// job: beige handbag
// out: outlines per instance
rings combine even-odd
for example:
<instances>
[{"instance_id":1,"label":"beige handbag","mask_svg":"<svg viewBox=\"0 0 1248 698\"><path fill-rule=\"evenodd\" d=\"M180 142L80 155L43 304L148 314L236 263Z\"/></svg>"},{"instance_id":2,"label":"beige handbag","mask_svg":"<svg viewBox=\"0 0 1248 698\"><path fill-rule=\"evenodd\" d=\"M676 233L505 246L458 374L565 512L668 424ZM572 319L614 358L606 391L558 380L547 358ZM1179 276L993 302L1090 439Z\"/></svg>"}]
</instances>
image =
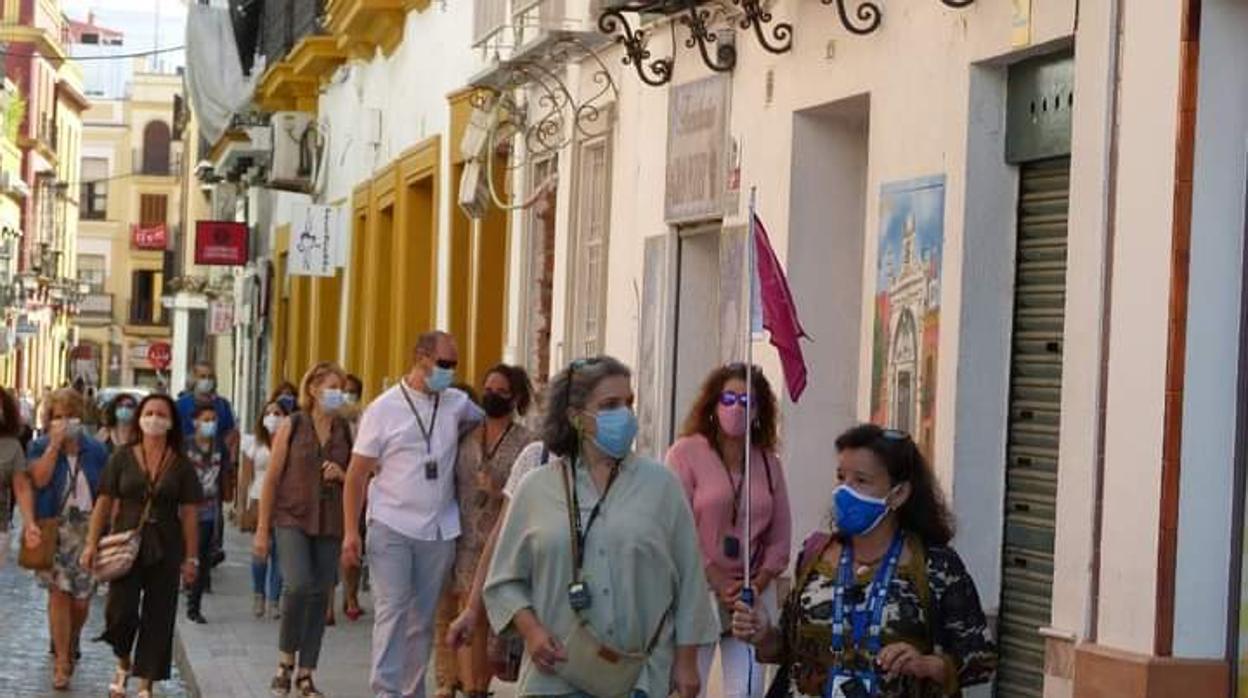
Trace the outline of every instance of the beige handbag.
<instances>
[{"instance_id":1,"label":"beige handbag","mask_svg":"<svg viewBox=\"0 0 1248 698\"><path fill-rule=\"evenodd\" d=\"M148 521L155 489L163 477L172 458L167 457L154 482L149 482L143 510L138 523L134 529L105 536L98 543L96 556L92 570L93 575L99 582L111 582L127 575L131 570L140 552L142 540L142 531Z\"/></svg>"},{"instance_id":2,"label":"beige handbag","mask_svg":"<svg viewBox=\"0 0 1248 698\"><path fill-rule=\"evenodd\" d=\"M597 698L626 698L631 695L672 611L669 606L643 652L626 652L610 646L600 641L584 618L577 612L578 623L563 641L568 660L557 665L556 672L565 681L579 690ZM565 461L563 468L565 494L572 530L573 560L577 559L579 544L576 522L572 517L577 516L569 484L569 470ZM580 573L574 564L574 582L579 581Z\"/></svg>"}]
</instances>

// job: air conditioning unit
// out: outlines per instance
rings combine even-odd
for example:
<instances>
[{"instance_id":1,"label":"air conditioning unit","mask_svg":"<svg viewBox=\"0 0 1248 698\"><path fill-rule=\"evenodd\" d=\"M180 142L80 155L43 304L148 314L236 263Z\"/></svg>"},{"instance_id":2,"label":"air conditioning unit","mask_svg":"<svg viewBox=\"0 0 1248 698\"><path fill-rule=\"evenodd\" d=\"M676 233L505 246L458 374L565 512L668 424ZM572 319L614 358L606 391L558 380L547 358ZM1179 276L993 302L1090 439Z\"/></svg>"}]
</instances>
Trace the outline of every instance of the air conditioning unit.
<instances>
[{"instance_id":1,"label":"air conditioning unit","mask_svg":"<svg viewBox=\"0 0 1248 698\"><path fill-rule=\"evenodd\" d=\"M320 134L310 114L299 112L277 112L271 118L272 140L272 156L269 169L268 183L271 187L305 192L310 188L320 150Z\"/></svg>"}]
</instances>

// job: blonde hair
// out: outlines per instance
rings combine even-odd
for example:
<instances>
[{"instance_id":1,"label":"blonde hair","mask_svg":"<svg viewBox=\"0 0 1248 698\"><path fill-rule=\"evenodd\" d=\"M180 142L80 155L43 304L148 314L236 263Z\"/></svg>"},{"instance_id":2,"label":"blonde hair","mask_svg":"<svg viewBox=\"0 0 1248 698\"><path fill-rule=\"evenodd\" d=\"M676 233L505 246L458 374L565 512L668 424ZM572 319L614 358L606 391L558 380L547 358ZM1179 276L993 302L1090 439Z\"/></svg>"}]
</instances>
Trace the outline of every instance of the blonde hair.
<instances>
[{"instance_id":1,"label":"blonde hair","mask_svg":"<svg viewBox=\"0 0 1248 698\"><path fill-rule=\"evenodd\" d=\"M58 407L68 413L69 417L79 418L83 416L85 406L83 396L77 391L72 388L63 388L53 392L48 401L47 418L51 419L53 413Z\"/></svg>"},{"instance_id":2,"label":"blonde hair","mask_svg":"<svg viewBox=\"0 0 1248 698\"><path fill-rule=\"evenodd\" d=\"M322 361L313 365L305 374L300 383L298 402L300 409L305 412L311 412L315 403L315 399L311 392L312 388L326 377L332 375L338 377L341 382L346 382L346 373L336 362Z\"/></svg>"}]
</instances>

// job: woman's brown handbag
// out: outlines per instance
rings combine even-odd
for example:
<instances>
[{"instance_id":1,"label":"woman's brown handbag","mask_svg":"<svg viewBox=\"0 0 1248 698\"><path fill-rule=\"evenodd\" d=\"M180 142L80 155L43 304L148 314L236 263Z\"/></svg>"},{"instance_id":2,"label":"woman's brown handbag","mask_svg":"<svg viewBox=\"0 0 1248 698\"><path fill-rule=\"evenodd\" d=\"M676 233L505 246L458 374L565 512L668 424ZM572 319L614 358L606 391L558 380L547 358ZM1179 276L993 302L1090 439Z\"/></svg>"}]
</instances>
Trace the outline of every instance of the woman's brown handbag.
<instances>
[{"instance_id":1,"label":"woman's brown handbag","mask_svg":"<svg viewBox=\"0 0 1248 698\"><path fill-rule=\"evenodd\" d=\"M52 569L59 542L58 531L59 519L53 517L38 520L35 524L41 532L41 541L39 546L33 548L27 546L23 539L19 553L18 564L23 568L34 571L44 571Z\"/></svg>"},{"instance_id":2,"label":"woman's brown handbag","mask_svg":"<svg viewBox=\"0 0 1248 698\"><path fill-rule=\"evenodd\" d=\"M498 680L508 683L515 683L518 679L525 648L523 638L515 632L508 631L501 635L490 633L488 644L488 656L492 673Z\"/></svg>"},{"instance_id":3,"label":"woman's brown handbag","mask_svg":"<svg viewBox=\"0 0 1248 698\"><path fill-rule=\"evenodd\" d=\"M57 510L58 516L38 519L35 524L40 531L41 537L40 545L34 548L26 547L24 539L20 547L18 564L23 568L34 571L45 571L53 568L59 544L59 514L63 512L71 493L74 491L80 472L76 469L70 472L70 478Z\"/></svg>"}]
</instances>

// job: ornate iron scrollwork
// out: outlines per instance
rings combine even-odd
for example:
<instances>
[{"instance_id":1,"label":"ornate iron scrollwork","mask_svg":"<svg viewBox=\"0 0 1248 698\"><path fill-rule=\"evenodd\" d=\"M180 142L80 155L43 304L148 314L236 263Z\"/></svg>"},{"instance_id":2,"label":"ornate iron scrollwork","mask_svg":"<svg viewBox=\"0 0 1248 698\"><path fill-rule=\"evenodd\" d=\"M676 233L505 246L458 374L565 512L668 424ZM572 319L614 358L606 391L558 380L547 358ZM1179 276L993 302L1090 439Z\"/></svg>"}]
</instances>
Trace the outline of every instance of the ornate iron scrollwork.
<instances>
[{"instance_id":1,"label":"ornate iron scrollwork","mask_svg":"<svg viewBox=\"0 0 1248 698\"><path fill-rule=\"evenodd\" d=\"M793 28L791 23L784 22L778 23L771 29L771 40L767 36L764 25L769 24L773 18L771 12L763 7L760 0L733 0L734 4L739 4L742 8L744 14L739 23L740 29L747 30L753 28L758 43L767 51L774 54L787 53L792 47Z\"/></svg>"},{"instance_id":2,"label":"ornate iron scrollwork","mask_svg":"<svg viewBox=\"0 0 1248 698\"><path fill-rule=\"evenodd\" d=\"M822 4L835 6L842 23L846 30L854 34L861 35L871 34L878 29L881 24L883 16L881 7L878 0L821 0ZM975 0L939 0L944 6L955 9L962 9L974 4ZM852 2L856 4L851 12L848 5Z\"/></svg>"},{"instance_id":3,"label":"ornate iron scrollwork","mask_svg":"<svg viewBox=\"0 0 1248 698\"><path fill-rule=\"evenodd\" d=\"M616 39L625 49L624 65L634 65L640 79L645 83L652 86L661 86L671 81L674 64L674 57L668 57L651 60L652 54L648 47L648 36L645 30L632 27L624 13L644 11L644 6L654 3L631 3L627 5L609 8L599 17L598 26L603 33L612 34L619 33Z\"/></svg>"},{"instance_id":4,"label":"ornate iron scrollwork","mask_svg":"<svg viewBox=\"0 0 1248 698\"><path fill-rule=\"evenodd\" d=\"M737 57L735 46L725 43L720 43L718 34L710 29L711 11L699 7L696 0L687 0L687 13L679 18L680 23L689 29L689 37L685 42L686 49L697 47L706 66L714 72L729 72L735 68ZM710 53L709 44L716 44L716 55L713 59Z\"/></svg>"}]
</instances>

